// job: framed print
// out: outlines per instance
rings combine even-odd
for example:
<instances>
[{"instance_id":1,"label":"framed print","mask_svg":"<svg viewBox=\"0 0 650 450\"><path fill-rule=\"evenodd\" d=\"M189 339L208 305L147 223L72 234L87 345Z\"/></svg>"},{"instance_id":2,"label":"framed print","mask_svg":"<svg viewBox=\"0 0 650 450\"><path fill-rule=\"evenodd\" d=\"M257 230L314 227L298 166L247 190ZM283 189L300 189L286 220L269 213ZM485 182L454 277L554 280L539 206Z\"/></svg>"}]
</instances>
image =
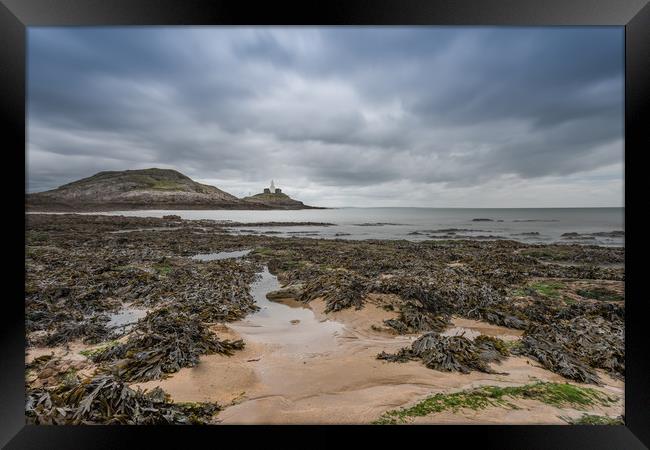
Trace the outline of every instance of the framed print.
<instances>
[{"instance_id":1,"label":"framed print","mask_svg":"<svg viewBox=\"0 0 650 450\"><path fill-rule=\"evenodd\" d=\"M399 442L443 436L463 446L469 438L489 448L644 448L648 443L648 357L645 348L640 253L640 208L634 206L646 137L650 7L644 1L520 2L333 2L311 7L192 1L2 1L2 112L7 131L9 213L14 253L25 265L11 264L5 313L2 404L3 444L10 448L117 447L139 436L166 446L187 445L189 434L218 442L225 437L247 441L251 429L264 439L282 432L331 435L329 428Z\"/></svg>"}]
</instances>

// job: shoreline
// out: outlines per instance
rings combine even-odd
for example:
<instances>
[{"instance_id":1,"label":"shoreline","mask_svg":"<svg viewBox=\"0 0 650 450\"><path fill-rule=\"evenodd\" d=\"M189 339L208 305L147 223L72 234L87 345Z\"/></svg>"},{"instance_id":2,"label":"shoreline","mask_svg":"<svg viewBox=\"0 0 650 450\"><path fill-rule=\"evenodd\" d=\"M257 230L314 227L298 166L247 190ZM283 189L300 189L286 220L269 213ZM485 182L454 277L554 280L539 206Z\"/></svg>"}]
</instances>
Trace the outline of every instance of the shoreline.
<instances>
[{"instance_id":1,"label":"shoreline","mask_svg":"<svg viewBox=\"0 0 650 450\"><path fill-rule=\"evenodd\" d=\"M497 219L454 219L450 222L426 216L407 224L408 218L398 221L401 223L367 221L367 218L357 217L361 212L353 209L336 211L331 209L320 213L308 210L294 210L293 214L287 210L151 210L89 212L26 212L27 221L38 215L81 216L99 216L121 218L133 218L134 223L153 223L161 218L176 222L182 226L188 226L192 223L210 227L220 226L228 228L230 233L241 235L275 235L279 237L288 238L300 235L311 238L368 241L405 240L413 242L438 241L485 241L506 240L529 244L550 245L576 245L588 247L625 247L625 231L616 227L596 226L585 223L581 226L563 224L557 219ZM300 231L299 226L309 227Z\"/></svg>"}]
</instances>

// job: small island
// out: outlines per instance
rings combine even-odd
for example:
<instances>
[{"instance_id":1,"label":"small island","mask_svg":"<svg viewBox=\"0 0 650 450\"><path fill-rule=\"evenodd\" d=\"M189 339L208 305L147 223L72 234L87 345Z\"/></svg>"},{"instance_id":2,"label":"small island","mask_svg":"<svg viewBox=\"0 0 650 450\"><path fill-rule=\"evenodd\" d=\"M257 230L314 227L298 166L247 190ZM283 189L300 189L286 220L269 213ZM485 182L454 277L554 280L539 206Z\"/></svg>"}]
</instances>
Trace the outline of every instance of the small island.
<instances>
[{"instance_id":1,"label":"small island","mask_svg":"<svg viewBox=\"0 0 650 450\"><path fill-rule=\"evenodd\" d=\"M304 205L303 202L295 200L288 196L287 194L283 193L281 189L276 187L274 181L272 180L269 188L264 188L263 192L243 198L242 201L268 206L272 206L278 209L325 209Z\"/></svg>"}]
</instances>

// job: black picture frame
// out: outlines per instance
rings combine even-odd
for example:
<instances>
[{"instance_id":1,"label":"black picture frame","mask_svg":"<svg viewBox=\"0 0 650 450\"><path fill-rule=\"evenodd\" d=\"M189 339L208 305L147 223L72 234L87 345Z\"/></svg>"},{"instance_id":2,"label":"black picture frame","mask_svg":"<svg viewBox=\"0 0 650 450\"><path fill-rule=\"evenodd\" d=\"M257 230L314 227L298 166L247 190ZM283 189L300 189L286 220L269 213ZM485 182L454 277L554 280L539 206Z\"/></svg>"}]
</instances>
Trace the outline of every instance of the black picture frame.
<instances>
[{"instance_id":1,"label":"black picture frame","mask_svg":"<svg viewBox=\"0 0 650 450\"><path fill-rule=\"evenodd\" d=\"M635 449L650 446L650 358L645 346L642 266L632 263L642 258L640 208L631 208L634 191L642 194L641 171L645 169L640 158L650 142L647 135L650 68L650 7L647 0L482 0L427 0L341 0L318 3L306 2L296 3L207 0L0 0L0 115L6 130L4 134L6 160L3 181L5 191L5 213L14 226L8 240L13 244L5 261L23 260L24 252L26 117L26 28L32 26L163 25L474 25L527 26L609 25L625 27L625 142L626 338L625 426L527 426L345 427L289 426L250 428L240 427L127 427L123 426L63 427L25 425L24 356L24 304L17 299L24 298L24 267L14 262L5 268L6 292L2 317L0 372L2 376L0 403L0 443L8 448L118 448L144 436L148 447L176 447L205 444L194 443L194 439L206 439L214 445L222 445L225 434L248 443L255 436L269 443L291 445L296 432L312 432L335 445L342 444L338 432L362 432L367 439L374 438L387 445L391 438L410 446L420 442L438 446L443 438L460 447L471 440L483 448L508 448Z\"/></svg>"}]
</instances>

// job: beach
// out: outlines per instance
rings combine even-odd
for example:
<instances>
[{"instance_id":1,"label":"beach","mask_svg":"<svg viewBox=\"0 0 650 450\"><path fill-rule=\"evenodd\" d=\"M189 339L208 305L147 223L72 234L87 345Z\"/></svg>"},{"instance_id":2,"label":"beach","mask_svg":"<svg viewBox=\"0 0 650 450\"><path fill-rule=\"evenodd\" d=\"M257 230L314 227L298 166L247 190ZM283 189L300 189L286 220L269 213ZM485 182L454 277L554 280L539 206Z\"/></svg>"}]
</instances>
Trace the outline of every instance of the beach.
<instances>
[{"instance_id":1,"label":"beach","mask_svg":"<svg viewBox=\"0 0 650 450\"><path fill-rule=\"evenodd\" d=\"M217 211L90 214L31 214L27 215L26 286L28 422L74 423L83 415L67 393L101 383L106 402L123 407L110 386L129 389L135 402L152 402L147 414L125 408L117 420L121 423L379 423L564 424L592 420L615 422L624 414L624 254L621 210L582 214L551 211L468 211L430 221L431 212L402 212L400 222L366 210L366 221L355 213L330 210L267 212ZM112 423L100 407L84 420L93 423ZM46 395L68 412L53 412L38 402ZM167 399L154 402L146 393L163 391ZM585 227L589 214L601 217Z\"/></svg>"}]
</instances>

